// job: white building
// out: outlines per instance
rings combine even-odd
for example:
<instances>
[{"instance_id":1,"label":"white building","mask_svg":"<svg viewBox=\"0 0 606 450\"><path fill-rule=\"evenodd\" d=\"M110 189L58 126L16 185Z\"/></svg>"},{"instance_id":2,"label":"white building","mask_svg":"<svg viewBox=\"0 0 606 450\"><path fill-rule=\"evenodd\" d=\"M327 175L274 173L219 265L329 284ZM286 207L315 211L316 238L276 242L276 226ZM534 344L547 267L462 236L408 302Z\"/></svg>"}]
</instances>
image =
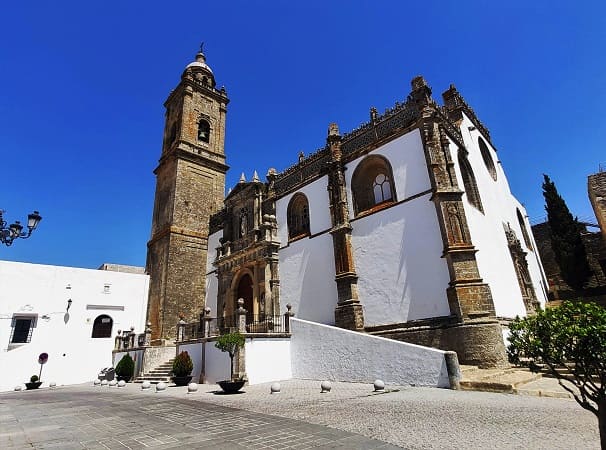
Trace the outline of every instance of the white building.
<instances>
[{"instance_id":1,"label":"white building","mask_svg":"<svg viewBox=\"0 0 606 450\"><path fill-rule=\"evenodd\" d=\"M0 379L0 391L12 390L16 386L28 382L31 376L40 374L39 356L42 352L49 355L48 361L42 368L43 387L51 382L63 385L86 382L95 379L101 369L112 365L112 351L117 330L144 329L148 295L149 277L143 273L143 269L127 268L140 273L125 273L111 270L123 270L125 266L106 265L110 270L99 270L0 261L0 365L2 372Z\"/></svg>"}]
</instances>

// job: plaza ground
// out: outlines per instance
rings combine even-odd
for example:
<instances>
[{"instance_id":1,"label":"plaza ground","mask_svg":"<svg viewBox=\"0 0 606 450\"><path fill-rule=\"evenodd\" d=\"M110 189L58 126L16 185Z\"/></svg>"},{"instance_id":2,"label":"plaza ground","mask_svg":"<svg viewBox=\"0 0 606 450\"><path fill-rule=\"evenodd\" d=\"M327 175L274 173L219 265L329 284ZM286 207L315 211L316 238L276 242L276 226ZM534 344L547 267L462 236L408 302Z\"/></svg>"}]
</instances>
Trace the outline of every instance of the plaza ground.
<instances>
[{"instance_id":1,"label":"plaza ground","mask_svg":"<svg viewBox=\"0 0 606 450\"><path fill-rule=\"evenodd\" d=\"M319 381L290 380L281 382L281 394L270 394L270 384L244 387L245 393L230 396L217 394L219 388L214 385L199 385L198 392L189 394L186 387L169 387L165 392L143 391L140 385L130 384L123 388L85 385L0 394L0 448L114 449L171 448L255 449L316 448L385 449L397 447L415 449L508 448L599 449L597 419L571 399L425 388L388 386L386 393L375 393L369 384L333 382L331 393L320 393Z\"/></svg>"}]
</instances>

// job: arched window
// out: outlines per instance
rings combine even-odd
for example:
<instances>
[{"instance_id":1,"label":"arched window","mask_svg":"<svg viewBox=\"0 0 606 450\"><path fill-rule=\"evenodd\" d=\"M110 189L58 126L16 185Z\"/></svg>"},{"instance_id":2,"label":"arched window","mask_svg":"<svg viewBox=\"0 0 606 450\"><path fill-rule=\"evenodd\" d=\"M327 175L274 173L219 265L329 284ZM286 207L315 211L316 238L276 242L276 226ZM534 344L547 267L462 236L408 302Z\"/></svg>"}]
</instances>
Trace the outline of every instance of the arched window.
<instances>
[{"instance_id":1,"label":"arched window","mask_svg":"<svg viewBox=\"0 0 606 450\"><path fill-rule=\"evenodd\" d=\"M355 215L371 210L376 206L395 202L396 198L391 167L387 159L381 156L373 155L364 159L356 168L352 177L352 191Z\"/></svg>"},{"instance_id":2,"label":"arched window","mask_svg":"<svg viewBox=\"0 0 606 450\"><path fill-rule=\"evenodd\" d=\"M198 127L198 139L199 141L208 143L209 142L210 134L210 125L205 119L201 119L199 122Z\"/></svg>"},{"instance_id":3,"label":"arched window","mask_svg":"<svg viewBox=\"0 0 606 450\"><path fill-rule=\"evenodd\" d=\"M465 154L461 151L459 151L458 158L465 191L468 200L470 204L483 213L483 208L475 177L471 166Z\"/></svg>"},{"instance_id":4,"label":"arched window","mask_svg":"<svg viewBox=\"0 0 606 450\"><path fill-rule=\"evenodd\" d=\"M493 159L487 146L484 140L480 137L478 137L478 144L480 149L481 155L485 165L493 180L497 181L497 172L494 163Z\"/></svg>"},{"instance_id":5,"label":"arched window","mask_svg":"<svg viewBox=\"0 0 606 450\"><path fill-rule=\"evenodd\" d=\"M113 324L113 321L111 317L107 315L99 315L95 320L93 326L92 334L91 338L107 338L111 337L112 328Z\"/></svg>"},{"instance_id":6,"label":"arched window","mask_svg":"<svg viewBox=\"0 0 606 450\"><path fill-rule=\"evenodd\" d=\"M528 249L532 251L533 249L531 240L522 214L519 209L516 209L517 217L522 233L525 244L527 248Z\"/></svg>"},{"instance_id":7,"label":"arched window","mask_svg":"<svg viewBox=\"0 0 606 450\"><path fill-rule=\"evenodd\" d=\"M310 234L309 205L307 197L301 193L297 193L290 200L287 211L287 223L289 235L289 239L305 236Z\"/></svg>"}]
</instances>

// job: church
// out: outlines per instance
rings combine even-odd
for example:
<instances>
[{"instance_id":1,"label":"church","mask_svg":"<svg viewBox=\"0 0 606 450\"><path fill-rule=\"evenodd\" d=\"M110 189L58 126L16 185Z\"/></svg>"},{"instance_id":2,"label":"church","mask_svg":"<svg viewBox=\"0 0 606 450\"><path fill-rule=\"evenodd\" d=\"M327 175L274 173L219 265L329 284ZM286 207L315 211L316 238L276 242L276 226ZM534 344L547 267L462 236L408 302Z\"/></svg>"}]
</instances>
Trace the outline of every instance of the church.
<instances>
[{"instance_id":1,"label":"church","mask_svg":"<svg viewBox=\"0 0 606 450\"><path fill-rule=\"evenodd\" d=\"M228 99L226 88L217 88L215 76L202 50L182 73L180 82L167 98L162 151L155 173L157 182L147 263L150 285L147 317L152 325L152 340L158 344L174 342L179 319L194 323L205 310L228 324L242 299L249 330L291 309L299 319L444 350L455 351L461 363L488 367L506 364L505 347L508 322L517 315L528 315L545 303L548 288L524 207L514 197L488 130L452 84L437 102L423 76L412 79L409 96L381 114L371 107L367 123L352 131L340 130L336 123L329 124L325 142L318 142L319 149L280 173L271 167L263 178L256 173L248 180L244 176L225 196L226 155L224 145Z\"/></svg>"}]
</instances>

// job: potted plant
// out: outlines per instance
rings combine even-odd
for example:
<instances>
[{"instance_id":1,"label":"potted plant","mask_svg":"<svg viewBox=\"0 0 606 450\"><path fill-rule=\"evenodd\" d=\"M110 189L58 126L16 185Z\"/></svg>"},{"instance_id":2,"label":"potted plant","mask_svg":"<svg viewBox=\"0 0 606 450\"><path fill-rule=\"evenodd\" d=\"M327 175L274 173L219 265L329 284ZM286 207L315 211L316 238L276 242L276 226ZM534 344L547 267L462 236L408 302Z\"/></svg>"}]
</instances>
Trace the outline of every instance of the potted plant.
<instances>
[{"instance_id":1,"label":"potted plant","mask_svg":"<svg viewBox=\"0 0 606 450\"><path fill-rule=\"evenodd\" d=\"M29 383L25 383L27 391L28 390L37 389L41 386L42 382L39 379L38 375L33 375L30 377L30 381Z\"/></svg>"},{"instance_id":2,"label":"potted plant","mask_svg":"<svg viewBox=\"0 0 606 450\"><path fill-rule=\"evenodd\" d=\"M116 366L115 370L115 374L118 380L119 381L123 380L126 382L130 381L134 374L135 364L132 358L128 352L121 359Z\"/></svg>"},{"instance_id":3,"label":"potted plant","mask_svg":"<svg viewBox=\"0 0 606 450\"><path fill-rule=\"evenodd\" d=\"M172 380L176 386L184 386L188 385L192 378L191 373L193 369L193 363L191 358L187 351L183 351L175 357L173 362L172 371Z\"/></svg>"},{"instance_id":4,"label":"potted plant","mask_svg":"<svg viewBox=\"0 0 606 450\"><path fill-rule=\"evenodd\" d=\"M233 362L236 351L244 346L245 342L244 336L238 332L234 332L232 333L224 334L218 337L214 346L223 352L227 352L230 357L230 380L225 380L217 382L225 393L236 393L242 388L245 383L245 380L238 378L234 378L233 368L234 366Z\"/></svg>"}]
</instances>

